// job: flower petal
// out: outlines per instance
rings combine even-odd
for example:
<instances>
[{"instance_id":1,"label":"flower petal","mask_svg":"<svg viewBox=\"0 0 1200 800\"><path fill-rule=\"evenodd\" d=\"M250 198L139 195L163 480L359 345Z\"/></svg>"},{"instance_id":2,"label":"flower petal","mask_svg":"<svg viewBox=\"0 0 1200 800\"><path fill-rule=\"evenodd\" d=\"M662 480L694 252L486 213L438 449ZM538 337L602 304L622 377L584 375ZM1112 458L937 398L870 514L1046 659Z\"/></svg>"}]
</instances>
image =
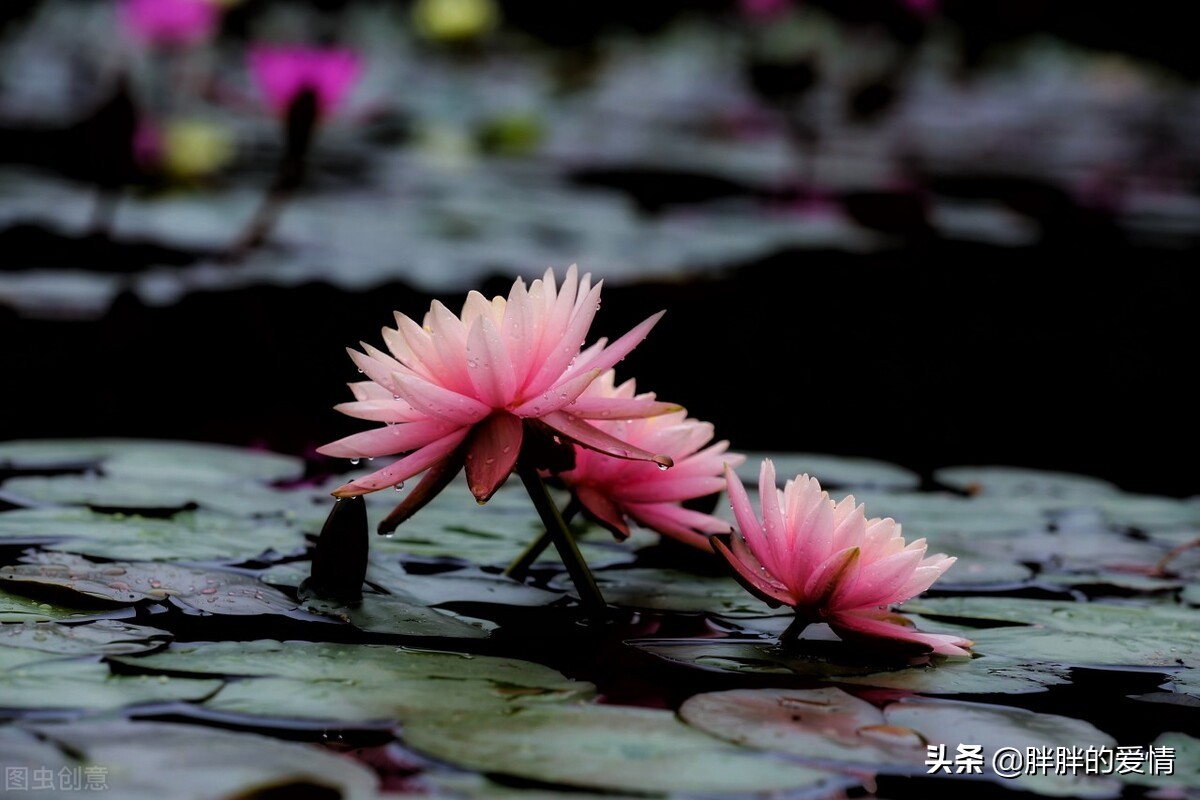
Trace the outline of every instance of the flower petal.
<instances>
[{"instance_id":1,"label":"flower petal","mask_svg":"<svg viewBox=\"0 0 1200 800\"><path fill-rule=\"evenodd\" d=\"M729 523L711 515L689 509L675 503L631 503L624 506L626 513L641 525L695 547L703 549L710 549L709 534L729 532L730 527Z\"/></svg>"},{"instance_id":2,"label":"flower petal","mask_svg":"<svg viewBox=\"0 0 1200 800\"><path fill-rule=\"evenodd\" d=\"M422 411L432 417L461 425L471 425L485 418L492 409L475 399L416 377L394 373L392 383L397 393L415 408Z\"/></svg>"},{"instance_id":3,"label":"flower petal","mask_svg":"<svg viewBox=\"0 0 1200 800\"><path fill-rule=\"evenodd\" d=\"M735 576L746 589L774 608L783 605L795 605L795 600L787 590L766 580L761 573L763 568L748 551L739 556L734 554L727 542L729 536L718 534L710 537L710 542L715 552L725 558L735 572Z\"/></svg>"},{"instance_id":4,"label":"flower petal","mask_svg":"<svg viewBox=\"0 0 1200 800\"><path fill-rule=\"evenodd\" d=\"M683 410L681 406L672 403L660 402L651 399L631 398L579 396L567 409L570 413L585 419L627 419L655 417Z\"/></svg>"},{"instance_id":5,"label":"flower petal","mask_svg":"<svg viewBox=\"0 0 1200 800\"><path fill-rule=\"evenodd\" d=\"M492 320L486 316L480 316L472 326L468 335L465 352L470 380L477 396L485 403L495 408L505 407L512 401L516 393L516 380L511 361L503 341Z\"/></svg>"},{"instance_id":6,"label":"flower petal","mask_svg":"<svg viewBox=\"0 0 1200 800\"><path fill-rule=\"evenodd\" d=\"M878 610L867 610L841 613L829 617L825 620L837 634L846 641L867 645L875 648L894 649L903 652L931 652L947 656L971 656L967 649L973 645L972 641L958 636L920 632L913 625L911 621L900 615Z\"/></svg>"},{"instance_id":7,"label":"flower petal","mask_svg":"<svg viewBox=\"0 0 1200 800\"><path fill-rule=\"evenodd\" d=\"M894 555L872 563L861 571L857 585L850 591L842 596L839 601L839 607L851 608L869 605L874 606L886 605L908 597L898 597L899 591L912 576L924 553L924 548L917 550L906 550Z\"/></svg>"},{"instance_id":8,"label":"flower petal","mask_svg":"<svg viewBox=\"0 0 1200 800\"><path fill-rule=\"evenodd\" d=\"M523 435L523 424L519 417L501 412L492 415L474 427L468 442L465 460L468 485L477 502L485 503L505 481L511 473L520 452Z\"/></svg>"},{"instance_id":9,"label":"flower petal","mask_svg":"<svg viewBox=\"0 0 1200 800\"><path fill-rule=\"evenodd\" d=\"M370 458L407 452L421 447L446 435L457 427L451 423L436 420L403 423L372 429L353 434L318 448L317 452L327 456L356 459L365 457Z\"/></svg>"},{"instance_id":10,"label":"flower petal","mask_svg":"<svg viewBox=\"0 0 1200 800\"><path fill-rule=\"evenodd\" d=\"M576 487L575 493L577 498L588 514L620 540L628 539L630 532L621 509L605 494L588 486L584 485Z\"/></svg>"},{"instance_id":11,"label":"flower petal","mask_svg":"<svg viewBox=\"0 0 1200 800\"><path fill-rule=\"evenodd\" d=\"M540 418L551 412L558 411L573 402L590 384L600 374L594 369L571 378L547 389L541 394L523 403L512 409L513 413L523 417L536 417Z\"/></svg>"},{"instance_id":12,"label":"flower petal","mask_svg":"<svg viewBox=\"0 0 1200 800\"><path fill-rule=\"evenodd\" d=\"M590 370L597 369L604 371L612 367L626 356L644 339L649 332L666 312L661 311L648 318L607 347L602 350L589 350L588 354L581 354L573 368L577 370Z\"/></svg>"},{"instance_id":13,"label":"flower petal","mask_svg":"<svg viewBox=\"0 0 1200 800\"><path fill-rule=\"evenodd\" d=\"M655 454L632 445L608 434L569 413L562 411L555 411L540 418L543 423L579 445L619 458L637 460L653 461L665 468L670 466L673 462L668 456Z\"/></svg>"},{"instance_id":14,"label":"flower petal","mask_svg":"<svg viewBox=\"0 0 1200 800\"><path fill-rule=\"evenodd\" d=\"M419 482L389 514L378 525L377 533L385 535L391 532L426 505L450 483L462 468L464 459L461 449L436 462L426 471Z\"/></svg>"},{"instance_id":15,"label":"flower petal","mask_svg":"<svg viewBox=\"0 0 1200 800\"><path fill-rule=\"evenodd\" d=\"M775 566L772 551L746 491L740 479L732 468L727 467L725 471L727 489L738 530L757 560L770 571Z\"/></svg>"},{"instance_id":16,"label":"flower petal","mask_svg":"<svg viewBox=\"0 0 1200 800\"><path fill-rule=\"evenodd\" d=\"M804 603L826 608L839 608L839 600L858 583L861 570L859 547L850 547L831 556L813 570L804 586Z\"/></svg>"},{"instance_id":17,"label":"flower petal","mask_svg":"<svg viewBox=\"0 0 1200 800\"><path fill-rule=\"evenodd\" d=\"M425 470L446 457L466 438L469 428L461 428L409 454L390 465L367 476L350 482L333 491L335 497L350 497L365 494L400 483Z\"/></svg>"}]
</instances>

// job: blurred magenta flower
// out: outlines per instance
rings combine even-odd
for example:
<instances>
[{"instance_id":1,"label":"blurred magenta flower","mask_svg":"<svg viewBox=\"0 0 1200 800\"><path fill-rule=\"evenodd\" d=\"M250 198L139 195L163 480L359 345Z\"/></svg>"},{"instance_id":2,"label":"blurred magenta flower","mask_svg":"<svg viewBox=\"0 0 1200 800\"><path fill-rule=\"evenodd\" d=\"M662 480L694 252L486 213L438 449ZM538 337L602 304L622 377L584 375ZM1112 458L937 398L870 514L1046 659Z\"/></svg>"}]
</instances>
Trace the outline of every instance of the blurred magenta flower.
<instances>
[{"instance_id":1,"label":"blurred magenta flower","mask_svg":"<svg viewBox=\"0 0 1200 800\"><path fill-rule=\"evenodd\" d=\"M901 0L902 4L917 15L926 18L932 17L938 12L940 5L940 0Z\"/></svg>"},{"instance_id":2,"label":"blurred magenta flower","mask_svg":"<svg viewBox=\"0 0 1200 800\"><path fill-rule=\"evenodd\" d=\"M558 476L572 491L585 512L621 538L629 536L628 520L696 547L709 549L708 534L728 531L728 523L710 515L683 507L683 501L716 494L725 488L724 466L735 467L744 461L744 455L727 453L728 441L712 443L713 425L689 418L684 410L647 418L626 419L620 410L609 410L608 418L596 421L594 425L616 438L651 452L666 454L675 462L671 470L662 471L653 463L616 459L595 450L576 447L574 468ZM654 401L654 393L637 394L634 379L617 386L611 369L593 381L576 402L576 407L587 407L595 401L622 400L636 411L640 403Z\"/></svg>"},{"instance_id":3,"label":"blurred magenta flower","mask_svg":"<svg viewBox=\"0 0 1200 800\"><path fill-rule=\"evenodd\" d=\"M856 506L852 495L835 504L815 479L804 474L786 482L784 490L778 490L773 462L764 459L759 483L762 523L758 520L744 487L732 470L727 471L728 488L739 535L729 536L729 544L714 536L713 547L727 559L746 588L773 606L782 604L794 607L797 617L796 636L806 623L825 622L845 640L881 648L902 649L911 647L944 655L965 656L973 643L958 636L921 633L903 616L889 612L889 606L923 592L957 560L941 554L927 556L924 538L906 545L898 523L889 518L868 520L861 505Z\"/></svg>"},{"instance_id":4,"label":"blurred magenta flower","mask_svg":"<svg viewBox=\"0 0 1200 800\"><path fill-rule=\"evenodd\" d=\"M220 21L221 8L215 0L122 0L119 13L122 23L134 38L151 44L171 46L195 44L208 38L214 33Z\"/></svg>"},{"instance_id":5,"label":"blurred magenta flower","mask_svg":"<svg viewBox=\"0 0 1200 800\"><path fill-rule=\"evenodd\" d=\"M740 0L739 5L741 12L746 18L758 20L768 20L773 19L781 15L791 7L791 0Z\"/></svg>"},{"instance_id":6,"label":"blurred magenta flower","mask_svg":"<svg viewBox=\"0 0 1200 800\"><path fill-rule=\"evenodd\" d=\"M665 469L672 459L622 440L588 421L616 417L646 417L676 411L679 407L645 398L582 396L594 380L630 352L647 334L663 313L650 317L610 345L602 338L584 350L582 346L600 302L600 286L570 267L560 288L551 269L528 287L518 278L507 297L487 299L477 292L470 292L459 317L435 300L422 325L397 312L397 329L383 328L383 337L390 354L363 343L364 352L348 351L368 380L350 384L356 400L336 407L350 416L386 424L382 427L352 435L319 448L320 454L355 459L408 453L391 465L337 488L336 497L356 496L399 484L422 471L429 471L401 505L405 519L449 483L465 463L469 488L479 502L486 502L514 469L524 444L557 447L572 442L617 458L651 461Z\"/></svg>"},{"instance_id":7,"label":"blurred magenta flower","mask_svg":"<svg viewBox=\"0 0 1200 800\"><path fill-rule=\"evenodd\" d=\"M249 50L248 61L253 76L269 108L276 114L285 115L293 103L305 90L312 92L316 101L317 115L323 118L335 111L356 83L362 72L362 59L356 52L341 48L329 48L289 45L255 45Z\"/></svg>"}]
</instances>

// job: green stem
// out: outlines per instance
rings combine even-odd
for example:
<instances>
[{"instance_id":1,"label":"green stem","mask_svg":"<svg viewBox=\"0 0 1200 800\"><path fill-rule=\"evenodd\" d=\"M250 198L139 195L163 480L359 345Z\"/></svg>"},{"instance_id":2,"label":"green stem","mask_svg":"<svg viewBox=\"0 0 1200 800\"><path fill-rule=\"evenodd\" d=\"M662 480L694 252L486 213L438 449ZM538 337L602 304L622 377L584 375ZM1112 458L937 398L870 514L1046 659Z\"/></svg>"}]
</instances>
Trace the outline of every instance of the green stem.
<instances>
[{"instance_id":1,"label":"green stem","mask_svg":"<svg viewBox=\"0 0 1200 800\"><path fill-rule=\"evenodd\" d=\"M536 469L522 464L518 460L517 471L551 539L555 545L580 598L581 604L592 622L601 623L607 618L607 607L594 578L564 520Z\"/></svg>"},{"instance_id":2,"label":"green stem","mask_svg":"<svg viewBox=\"0 0 1200 800\"><path fill-rule=\"evenodd\" d=\"M800 636L810 623L808 619L798 614L797 614L793 621L780 636L779 641L779 647L786 651L794 650L797 647Z\"/></svg>"},{"instance_id":3,"label":"green stem","mask_svg":"<svg viewBox=\"0 0 1200 800\"><path fill-rule=\"evenodd\" d=\"M528 571L539 557L554 540L548 527L534 540L521 553L504 571L504 575L522 581L527 575ZM562 513L563 523L570 523L581 509L581 505L573 495Z\"/></svg>"}]
</instances>

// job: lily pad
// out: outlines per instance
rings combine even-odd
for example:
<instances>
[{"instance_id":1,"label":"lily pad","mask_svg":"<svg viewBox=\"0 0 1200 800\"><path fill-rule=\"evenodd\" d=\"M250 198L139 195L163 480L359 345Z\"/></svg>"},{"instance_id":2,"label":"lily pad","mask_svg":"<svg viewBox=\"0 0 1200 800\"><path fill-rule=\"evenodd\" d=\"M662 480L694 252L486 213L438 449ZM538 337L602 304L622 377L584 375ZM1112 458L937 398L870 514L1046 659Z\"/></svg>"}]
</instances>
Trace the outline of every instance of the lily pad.
<instances>
[{"instance_id":1,"label":"lily pad","mask_svg":"<svg viewBox=\"0 0 1200 800\"><path fill-rule=\"evenodd\" d=\"M764 458L771 458L775 465L777 475L781 483L800 474L807 474L816 478L825 489L862 489L910 490L917 488L921 481L918 474L900 466L879 460L812 453L763 453L751 452L746 454L747 459L735 470L743 482L757 485L761 463Z\"/></svg>"},{"instance_id":2,"label":"lily pad","mask_svg":"<svg viewBox=\"0 0 1200 800\"><path fill-rule=\"evenodd\" d=\"M1193 790L1200 785L1200 739L1181 732L1168 732L1157 737L1146 749L1148 753L1156 753L1158 757L1143 765L1140 772L1128 772L1117 776L1121 781L1134 785L1156 787L1176 787Z\"/></svg>"},{"instance_id":3,"label":"lily pad","mask_svg":"<svg viewBox=\"0 0 1200 800\"><path fill-rule=\"evenodd\" d=\"M606 601L615 605L633 608L667 611L710 613L732 618L769 616L791 614L790 609L773 609L747 592L733 578L701 576L673 570L649 568L599 570L594 575ZM563 573L550 582L549 587L566 591L571 590L570 582Z\"/></svg>"},{"instance_id":4,"label":"lily pad","mask_svg":"<svg viewBox=\"0 0 1200 800\"><path fill-rule=\"evenodd\" d=\"M182 724L120 720L88 720L62 724L43 724L30 727L41 737L78 756L82 765L99 765L103 770L105 793L126 800L161 800L165 795L177 800L204 800L250 796L338 797L342 800L374 800L379 797L377 776L368 768L315 745L292 743L256 734Z\"/></svg>"},{"instance_id":5,"label":"lily pad","mask_svg":"<svg viewBox=\"0 0 1200 800\"><path fill-rule=\"evenodd\" d=\"M145 704L172 701L198 701L210 695L223 684L218 680L202 680L161 676L131 676L111 674L108 665L93 660L59 659L28 663L0 672L0 708L36 710L105 710Z\"/></svg>"},{"instance_id":6,"label":"lily pad","mask_svg":"<svg viewBox=\"0 0 1200 800\"><path fill-rule=\"evenodd\" d=\"M232 479L275 481L297 478L303 473L303 461L297 457L271 452L203 442L97 438L78 440L59 439L19 440L0 443L0 468L32 470L96 465L107 474L141 475L161 478L169 476L190 480L227 483Z\"/></svg>"},{"instance_id":7,"label":"lily pad","mask_svg":"<svg viewBox=\"0 0 1200 800\"><path fill-rule=\"evenodd\" d=\"M169 473L157 477L154 473L132 474L118 472L110 474L27 476L11 478L3 483L2 490L6 499L21 505L74 505L106 510L172 512L196 507L242 516L282 514L294 510L301 504L311 503L311 494L306 492L288 492L245 480L230 480L225 483L201 481Z\"/></svg>"},{"instance_id":8,"label":"lily pad","mask_svg":"<svg viewBox=\"0 0 1200 800\"><path fill-rule=\"evenodd\" d=\"M888 725L880 709L837 688L827 687L807 690L768 689L747 689L697 694L685 701L679 711L680 717L690 725L733 743L810 759L844 764L901 765L922 765L926 755L925 743L914 731Z\"/></svg>"},{"instance_id":9,"label":"lily pad","mask_svg":"<svg viewBox=\"0 0 1200 800\"><path fill-rule=\"evenodd\" d=\"M72 507L62 508L13 509L0 515L0 540L43 543L43 548L111 560L236 562L260 558L269 553L288 554L300 552L306 547L302 530L283 518L249 519L203 510L180 512L166 519L120 514L101 513L85 508Z\"/></svg>"},{"instance_id":10,"label":"lily pad","mask_svg":"<svg viewBox=\"0 0 1200 800\"><path fill-rule=\"evenodd\" d=\"M365 594L359 604L348 606L321 600L308 600L301 607L306 611L333 618L352 625L364 631L408 636L477 639L487 638L488 631L480 626L471 624L454 615L436 610L392 595Z\"/></svg>"},{"instance_id":11,"label":"lily pad","mask_svg":"<svg viewBox=\"0 0 1200 800\"><path fill-rule=\"evenodd\" d=\"M366 579L397 595L412 598L418 602L432 606L454 603L487 603L516 606L544 606L564 600L565 594L534 587L505 576L491 573L472 567L429 575L408 573L399 562L372 559Z\"/></svg>"},{"instance_id":12,"label":"lily pad","mask_svg":"<svg viewBox=\"0 0 1200 800\"><path fill-rule=\"evenodd\" d=\"M780 792L838 783L827 773L725 743L681 723L672 712L654 709L596 705L565 705L522 709L514 713L483 713L467 711L423 717L406 724L402 735L406 744L431 756L468 769L562 785L608 790L659 794Z\"/></svg>"},{"instance_id":13,"label":"lily pad","mask_svg":"<svg viewBox=\"0 0 1200 800\"><path fill-rule=\"evenodd\" d=\"M0 587L0 623L37 622L56 620L81 620L94 618L97 613L93 610L79 609L40 601L21 595L10 593Z\"/></svg>"},{"instance_id":14,"label":"lily pad","mask_svg":"<svg viewBox=\"0 0 1200 800\"><path fill-rule=\"evenodd\" d=\"M253 641L174 646L165 651L143 657L120 657L121 663L145 669L197 675L251 676L229 684L204 705L212 710L280 719L308 719L350 723L406 721L415 716L458 709L483 708L509 709L533 704L575 701L592 696L592 684L570 680L548 667L520 660L446 652L424 651L376 645L323 644L304 642Z\"/></svg>"},{"instance_id":15,"label":"lily pad","mask_svg":"<svg viewBox=\"0 0 1200 800\"><path fill-rule=\"evenodd\" d=\"M0 648L25 648L50 654L69 655L116 655L147 652L161 648L171 641L172 634L159 629L112 620L98 620L87 624L67 625L51 622L0 625Z\"/></svg>"},{"instance_id":16,"label":"lily pad","mask_svg":"<svg viewBox=\"0 0 1200 800\"><path fill-rule=\"evenodd\" d=\"M940 469L933 473L934 479L940 483L979 496L1012 498L1032 496L1059 499L1087 501L1101 495L1118 495L1119 489L1109 482L1093 476L1008 466L960 466Z\"/></svg>"},{"instance_id":17,"label":"lily pad","mask_svg":"<svg viewBox=\"0 0 1200 800\"><path fill-rule=\"evenodd\" d=\"M953 757L959 744L980 745L984 756L982 767L984 775L992 774L992 756L1003 748L1014 748L1023 754L1027 748L1046 747L1051 751L1067 742L1096 747L1115 746L1115 740L1091 724L1083 720L1011 707L939 699L910 698L888 705L883 712L888 724L908 728L918 732L930 743L946 744L949 756ZM1013 784L1030 791L1052 796L1115 797L1120 791L1120 785L1111 779L1052 773L1046 774L1023 774L1011 779Z\"/></svg>"},{"instance_id":18,"label":"lily pad","mask_svg":"<svg viewBox=\"0 0 1200 800\"><path fill-rule=\"evenodd\" d=\"M77 556L59 553L39 555L26 560L34 562L0 568L0 584L27 589L31 592L48 589L69 592L119 605L125 605L148 601L169 601L180 607L206 613L234 615L251 615L288 612L295 608L295 603L285 595L251 577L237 573L150 562L124 562L96 563Z\"/></svg>"}]
</instances>

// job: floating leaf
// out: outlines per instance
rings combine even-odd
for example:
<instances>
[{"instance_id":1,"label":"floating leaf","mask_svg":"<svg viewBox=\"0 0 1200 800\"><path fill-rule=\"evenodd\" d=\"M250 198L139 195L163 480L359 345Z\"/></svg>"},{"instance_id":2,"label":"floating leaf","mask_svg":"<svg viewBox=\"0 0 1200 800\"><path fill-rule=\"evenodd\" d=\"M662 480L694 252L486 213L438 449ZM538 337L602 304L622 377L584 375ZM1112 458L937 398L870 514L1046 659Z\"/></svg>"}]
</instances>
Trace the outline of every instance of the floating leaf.
<instances>
[{"instance_id":1,"label":"floating leaf","mask_svg":"<svg viewBox=\"0 0 1200 800\"><path fill-rule=\"evenodd\" d=\"M541 606L564 601L565 594L534 587L505 576L491 573L472 567L429 575L407 573L399 562L374 559L368 569L368 580L397 595L409 597L421 603L432 606L454 603L487 603L516 606Z\"/></svg>"},{"instance_id":2,"label":"floating leaf","mask_svg":"<svg viewBox=\"0 0 1200 800\"><path fill-rule=\"evenodd\" d=\"M286 742L256 734L181 724L122 720L84 720L61 725L43 724L31 726L41 737L59 744L65 751L81 755L84 763L104 767L105 794L125 800L210 800L216 798L275 796L304 797L336 797L342 800L374 800L382 795L377 793L378 779L370 769L316 745Z\"/></svg>"},{"instance_id":3,"label":"floating leaf","mask_svg":"<svg viewBox=\"0 0 1200 800\"><path fill-rule=\"evenodd\" d=\"M733 743L810 759L846 764L897 765L916 765L924 763L926 752L923 740L912 731L888 725L880 709L837 688L828 687L808 690L767 689L747 689L697 694L685 701L679 711L680 717L692 726Z\"/></svg>"},{"instance_id":4,"label":"floating leaf","mask_svg":"<svg viewBox=\"0 0 1200 800\"><path fill-rule=\"evenodd\" d=\"M112 620L99 620L85 624L67 625L51 622L0 625L0 648L16 647L60 655L115 655L145 652L161 648L171 640L173 634L159 629Z\"/></svg>"},{"instance_id":5,"label":"floating leaf","mask_svg":"<svg viewBox=\"0 0 1200 800\"><path fill-rule=\"evenodd\" d=\"M19 440L0 443L0 467L29 470L67 468L91 465L102 467L105 473L149 477L153 479L170 478L225 483L241 478L266 482L297 478L304 472L303 460L292 456L213 443L178 441L97 438L78 440L61 439Z\"/></svg>"},{"instance_id":6,"label":"floating leaf","mask_svg":"<svg viewBox=\"0 0 1200 800\"><path fill-rule=\"evenodd\" d=\"M403 741L418 751L469 769L555 784L607 790L648 793L743 793L794 790L835 783L829 774L724 743L681 723L671 711L600 705L563 705L551 707L524 708L514 713L484 713L467 711L422 717L404 726Z\"/></svg>"},{"instance_id":7,"label":"floating leaf","mask_svg":"<svg viewBox=\"0 0 1200 800\"><path fill-rule=\"evenodd\" d=\"M27 563L0 568L0 583L33 591L47 588L67 591L119 605L133 604L145 601L169 601L178 606L207 613L241 615L288 612L295 608L295 603L285 595L249 576L231 572L200 569L165 563L131 562L96 563L80 557L58 553L37 556Z\"/></svg>"},{"instance_id":8,"label":"floating leaf","mask_svg":"<svg viewBox=\"0 0 1200 800\"><path fill-rule=\"evenodd\" d=\"M647 568L614 569L597 572L595 577L605 599L612 604L633 608L686 612L706 612L732 618L769 616L791 614L790 609L773 609L747 592L733 578L701 576L674 570ZM559 575L548 584L555 589L570 590L570 584L565 575Z\"/></svg>"},{"instance_id":9,"label":"floating leaf","mask_svg":"<svg viewBox=\"0 0 1200 800\"><path fill-rule=\"evenodd\" d=\"M149 703L183 700L196 701L205 698L221 686L221 681L155 676L111 675L108 665L92 660L62 659L31 662L0 672L0 708L39 710L105 710Z\"/></svg>"},{"instance_id":10,"label":"floating leaf","mask_svg":"<svg viewBox=\"0 0 1200 800\"><path fill-rule=\"evenodd\" d=\"M1116 777L1125 783L1142 786L1161 787L1177 787L1194 790L1200 785L1200 739L1181 732L1167 732L1157 737L1146 749L1148 753L1155 753L1158 757L1152 757L1149 763L1142 765L1140 772L1127 772Z\"/></svg>"},{"instance_id":11,"label":"floating leaf","mask_svg":"<svg viewBox=\"0 0 1200 800\"><path fill-rule=\"evenodd\" d=\"M82 620L96 617L95 611L73 608L41 601L8 592L0 587L0 623L37 622L56 620Z\"/></svg>"},{"instance_id":12,"label":"floating leaf","mask_svg":"<svg viewBox=\"0 0 1200 800\"><path fill-rule=\"evenodd\" d=\"M771 458L775 465L777 475L781 482L800 474L807 474L817 479L825 489L864 489L910 490L919 487L920 478L916 473L894 464L878 460L811 453L762 453L752 452L746 454L747 458L736 470L739 477L745 482L757 485L761 463L764 458Z\"/></svg>"},{"instance_id":13,"label":"floating leaf","mask_svg":"<svg viewBox=\"0 0 1200 800\"><path fill-rule=\"evenodd\" d=\"M934 479L942 484L982 496L1009 498L1032 496L1086 502L1098 496L1118 494L1118 489L1107 481L1092 476L1008 466L962 466L939 469L933 473Z\"/></svg>"},{"instance_id":14,"label":"floating leaf","mask_svg":"<svg viewBox=\"0 0 1200 800\"><path fill-rule=\"evenodd\" d=\"M335 602L314 599L305 602L302 607L306 611L334 618L366 631L407 636L477 639L487 638L488 632L477 625L470 624L455 616L390 595L366 594L358 604L344 605Z\"/></svg>"},{"instance_id":15,"label":"floating leaf","mask_svg":"<svg viewBox=\"0 0 1200 800\"><path fill-rule=\"evenodd\" d=\"M303 533L298 527L282 518L254 519L201 510L181 512L167 518L152 518L135 515L99 513L83 507L18 509L0 514L0 540L49 543L45 549L74 553L103 559L149 561L153 560L235 562L256 558L272 551L281 554L300 552L306 547Z\"/></svg>"},{"instance_id":16,"label":"floating leaf","mask_svg":"<svg viewBox=\"0 0 1200 800\"><path fill-rule=\"evenodd\" d=\"M981 745L983 755L983 774L992 774L992 756L1002 748L1014 748L1024 754L1026 748L1048 747L1051 752L1067 743L1077 743L1081 746L1116 746L1112 738L1086 721L1057 715L1039 713L1020 708L947 700L910 698L888 705L883 712L888 723L918 731L928 742L945 744L952 759L959 744ZM1034 773L1020 775L1011 782L1024 789L1051 796L1114 797L1121 791L1115 781L1079 775Z\"/></svg>"},{"instance_id":17,"label":"floating leaf","mask_svg":"<svg viewBox=\"0 0 1200 800\"><path fill-rule=\"evenodd\" d=\"M282 719L312 719L349 723L406 721L415 716L458 709L485 708L510 709L526 705L587 699L593 691L591 684L570 680L546 666L518 660L456 653L410 650L391 646L255 641L173 646L166 651L143 657L118 657L121 663L145 669L187 674L253 676L229 684L204 706L218 711Z\"/></svg>"}]
</instances>

